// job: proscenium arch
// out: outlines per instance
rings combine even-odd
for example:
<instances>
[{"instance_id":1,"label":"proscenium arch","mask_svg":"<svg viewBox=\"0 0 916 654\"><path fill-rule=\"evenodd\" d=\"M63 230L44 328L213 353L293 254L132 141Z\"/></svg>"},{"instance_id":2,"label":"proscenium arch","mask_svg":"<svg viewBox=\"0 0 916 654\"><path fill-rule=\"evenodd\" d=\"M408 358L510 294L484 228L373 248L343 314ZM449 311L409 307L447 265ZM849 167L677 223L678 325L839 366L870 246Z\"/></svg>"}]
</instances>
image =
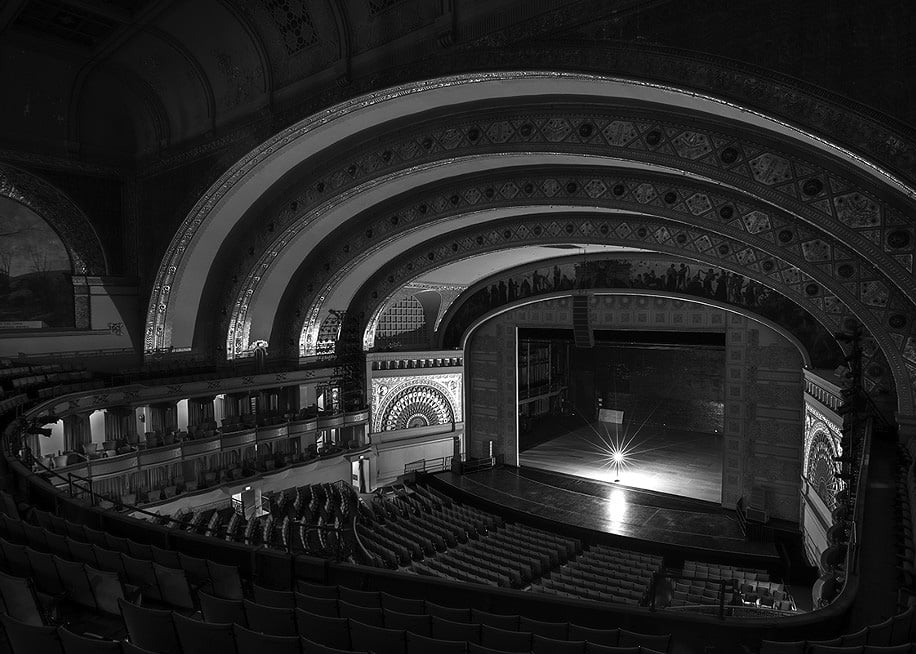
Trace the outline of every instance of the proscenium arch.
<instances>
[{"instance_id":1,"label":"proscenium arch","mask_svg":"<svg viewBox=\"0 0 916 654\"><path fill-rule=\"evenodd\" d=\"M623 296L661 298L710 307L739 315L770 328L794 346L798 351L806 368L811 366L811 357L806 347L790 332L784 327L754 312L736 306L711 299L673 292L648 289L582 289L582 292L570 291L562 291L544 294L512 302L487 312L474 320L464 332L461 338L460 347L467 357L467 344L474 332L488 321L498 316L522 307L545 301L563 298L571 298L576 295L601 296Z\"/></svg>"},{"instance_id":2,"label":"proscenium arch","mask_svg":"<svg viewBox=\"0 0 916 654\"><path fill-rule=\"evenodd\" d=\"M71 263L71 272L76 275L106 275L108 271L108 264L103 246L91 222L77 205L64 193L43 179L11 165L0 163L0 196L8 198L27 207L48 223L60 238L68 253Z\"/></svg>"},{"instance_id":3,"label":"proscenium arch","mask_svg":"<svg viewBox=\"0 0 916 654\"><path fill-rule=\"evenodd\" d=\"M188 216L172 242L160 267L149 305L145 348L147 352L193 347L194 329L206 279L219 249L229 232L284 174L354 133L437 107L447 107L466 102L532 98L548 93L574 97L627 99L639 103L655 103L736 121L763 131L782 134L831 156L842 158L875 181L911 199L914 192L888 172L841 147L779 121L715 98L658 84L572 73L509 72L458 76L408 84L353 99L292 126L249 154L219 179Z\"/></svg>"},{"instance_id":4,"label":"proscenium arch","mask_svg":"<svg viewBox=\"0 0 916 654\"><path fill-rule=\"evenodd\" d=\"M444 264L487 251L507 249L526 244L575 243L597 243L631 247L688 258L743 275L775 290L804 307L829 330L843 329L843 316L855 315L874 339L875 348L866 348L867 370L873 362L880 366L882 376L887 365L897 390L898 406L902 412L911 400L907 373L900 354L883 327L846 288L836 282L825 272L814 266L807 271L802 268L804 261L799 255L778 251L773 244L762 239L755 246L691 225L677 224L660 218L640 215L597 215L581 212L550 215L524 216L447 236L413 249L377 272L357 293L348 311L349 316L362 316L359 327L363 335L364 348L371 349L372 335L367 330L390 299L403 285ZM812 281L819 286L819 297L813 299L804 291ZM686 236L685 244L677 244L678 233ZM746 263L740 263L738 256L747 256ZM764 270L766 261L772 262L772 268ZM831 310L827 310L824 299L829 299Z\"/></svg>"},{"instance_id":5,"label":"proscenium arch","mask_svg":"<svg viewBox=\"0 0 916 654\"><path fill-rule=\"evenodd\" d=\"M511 278L526 277L535 270L546 271L547 290L533 291L519 300L562 295L561 291L576 294L607 295L637 295L651 297L668 297L731 311L765 323L798 342L799 347L808 350L807 344L793 332L791 322L798 316L781 316L784 302L792 302L777 292L779 304L771 305L775 311L766 312L765 305L748 305L744 299L723 301L708 296L690 292L639 286L604 284L582 284L595 279L567 278L572 286L554 286L555 280L550 279L550 270L556 266L556 274L565 274L570 267L585 266L584 273L591 275L608 263L625 264L631 267L635 264L698 264L694 260L646 251L610 251L605 253L595 252L588 254L560 255L506 268L484 275L468 286L443 314L432 347L442 350L464 346L466 329L483 315L509 303L508 299L498 305L488 304L489 308L474 305L475 296L482 291L489 293L493 285ZM824 330L816 336L826 337L832 342L835 361L815 361L815 355L802 353L805 367L832 369L842 361L843 354L832 333L802 305L795 304L810 322L818 324ZM470 302L473 313L463 314L463 310ZM625 281L621 276L609 281ZM631 281L634 270L626 273ZM619 274L620 270L612 270L610 274Z\"/></svg>"}]
</instances>

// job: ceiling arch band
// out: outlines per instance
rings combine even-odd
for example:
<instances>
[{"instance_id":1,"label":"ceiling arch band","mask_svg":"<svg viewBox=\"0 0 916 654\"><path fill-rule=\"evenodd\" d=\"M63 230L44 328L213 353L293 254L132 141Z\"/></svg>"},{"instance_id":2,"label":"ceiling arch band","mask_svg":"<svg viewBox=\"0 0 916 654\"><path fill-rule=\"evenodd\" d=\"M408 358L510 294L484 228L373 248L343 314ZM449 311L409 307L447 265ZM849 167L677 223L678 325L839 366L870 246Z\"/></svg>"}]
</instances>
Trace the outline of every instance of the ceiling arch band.
<instances>
[{"instance_id":1,"label":"ceiling arch band","mask_svg":"<svg viewBox=\"0 0 916 654\"><path fill-rule=\"evenodd\" d=\"M859 264L856 276L871 262L887 273L884 279L834 281L858 286L853 295L865 293L891 304L887 308L908 315L916 292L912 275L914 238L904 216L916 193L891 173L836 144L776 119L712 97L663 85L583 74L540 72L504 72L450 77L412 83L362 96L328 109L288 128L244 157L213 186L184 221L159 269L148 312L145 348L148 353L206 346L193 340L203 292L222 245L238 240L253 244L238 259L239 274L222 285L227 317L218 326L229 357L244 351L251 328L249 315L266 316L273 334L294 330L285 327L315 317L313 304L294 303L292 319L277 300L290 297L289 274L283 292L272 290L272 304L249 305L273 269L296 270L330 265L321 241L337 234L326 200L388 175L402 182L402 194L411 188L410 166L439 161L444 171L466 153L485 152L516 156L567 153L588 164L588 157L609 153L634 165L664 165L724 183L761 202L782 208L798 233L806 229L812 237L798 267L817 277L839 275L839 266ZM291 248L282 239L288 230L304 224L318 236L307 249ZM827 232L838 236L828 247L850 261L817 261ZM896 333L882 339L898 352L907 350L909 335ZM363 220L378 201L347 213L347 220ZM371 141L380 149L361 147L359 159L348 158L346 149ZM397 147L382 142L388 132L404 138ZM461 110L478 112L461 123ZM557 108L561 115L548 116L547 103ZM491 122L483 123L482 114L493 114ZM259 221L251 213L258 203ZM887 328L871 318L872 327Z\"/></svg>"}]
</instances>

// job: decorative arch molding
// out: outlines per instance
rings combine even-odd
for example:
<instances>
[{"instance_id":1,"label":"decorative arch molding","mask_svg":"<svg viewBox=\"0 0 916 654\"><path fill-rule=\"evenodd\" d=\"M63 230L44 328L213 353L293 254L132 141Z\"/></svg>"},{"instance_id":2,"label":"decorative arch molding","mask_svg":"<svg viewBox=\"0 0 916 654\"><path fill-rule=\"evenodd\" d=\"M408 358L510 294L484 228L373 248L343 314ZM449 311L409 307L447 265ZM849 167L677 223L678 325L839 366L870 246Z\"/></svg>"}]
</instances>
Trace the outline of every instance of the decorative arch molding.
<instances>
[{"instance_id":1,"label":"decorative arch molding","mask_svg":"<svg viewBox=\"0 0 916 654\"><path fill-rule=\"evenodd\" d=\"M615 286L616 282L632 282L637 274L641 275L647 270L663 269L669 265L685 264L695 270L696 263L687 259L661 256L651 253L619 253L600 256L591 254L586 257L579 255L547 259L498 272L483 279L468 287L446 312L439 326L437 342L432 345L440 349L463 348L468 338L472 325L478 325L490 316L546 298L569 297L574 294L607 295L634 295L673 299L679 302L716 307L765 324L798 347L806 367L834 369L844 355L830 333L802 305L794 305L805 325L815 325L818 329L812 333L805 333L789 322L784 310L791 303L789 299L767 288L770 298L766 303L757 293L763 286L753 289L749 299L745 287L739 290L737 299L730 297L724 301L702 294L702 289L691 291L690 287L674 290L644 286L625 285ZM541 289L534 289L527 295L514 298L508 293L495 304L491 300L483 304L474 300L483 295L491 295L495 287L507 288L506 279L528 279L538 270L543 281ZM833 352L820 354L814 349L829 339ZM731 288L726 295L733 296Z\"/></svg>"},{"instance_id":2,"label":"decorative arch molding","mask_svg":"<svg viewBox=\"0 0 916 654\"><path fill-rule=\"evenodd\" d=\"M373 403L372 428L373 433L417 427L443 425L461 421L461 388L459 375L429 375L397 378L378 377L372 380ZM410 424L415 417L423 420L425 424Z\"/></svg>"},{"instance_id":3,"label":"decorative arch molding","mask_svg":"<svg viewBox=\"0 0 916 654\"><path fill-rule=\"evenodd\" d=\"M899 307L914 306L891 289L892 280L873 265L879 255L873 242L863 246L868 256L858 256L826 226L818 230L772 204L714 184L646 171L614 170L601 174L583 174L581 169L571 167L560 176L536 171L509 170L483 179L452 180L451 184L400 197L372 215L371 222L360 221L360 228L340 228L318 249L325 257L301 266L289 286L300 291L298 297L287 296L282 304L304 320L304 335L296 334L295 316L277 314L271 340L300 341L300 354L308 354L324 312L316 297L332 298L334 290L362 261L400 237L417 232L421 227L447 221L481 223L487 219L487 210L531 211L546 206L559 210L630 211L664 217L759 246L771 247L797 259L801 267L816 267L850 289L871 306ZM249 328L248 307L256 295L255 287L248 287L233 302L237 312L230 330L240 349ZM284 323L294 325L288 335L275 331ZM912 275L901 268L897 280L912 280ZM647 238L637 245L650 248L658 239ZM688 252L698 248L686 241L674 245L683 245ZM382 259L389 260L404 253L391 251ZM534 233L528 235L532 242L544 242ZM488 232L481 243L492 243ZM560 238L570 238L573 234L560 234ZM469 249L463 244L458 245L465 253ZM589 235L575 233L577 239Z\"/></svg>"},{"instance_id":4,"label":"decorative arch molding","mask_svg":"<svg viewBox=\"0 0 916 654\"><path fill-rule=\"evenodd\" d=\"M836 477L834 458L842 455L841 436L836 426L827 418L809 404L806 404L803 474L815 489L821 499L830 510L835 509L836 493L844 487L843 481Z\"/></svg>"},{"instance_id":5,"label":"decorative arch molding","mask_svg":"<svg viewBox=\"0 0 916 654\"><path fill-rule=\"evenodd\" d=\"M694 305L713 308L744 317L751 321L764 325L778 334L787 341L798 351L805 366L811 366L811 359L808 349L793 333L784 326L752 311L726 303L696 297L674 292L654 291L647 289L577 289L573 291L559 291L517 300L489 311L476 318L462 334L461 341L458 347L464 351L473 332L491 320L501 315L525 307L556 299L570 298L581 292L587 293L592 298L608 297L619 298L651 298L671 301L674 308L682 308L678 305ZM626 308L626 311L647 310L651 307L635 305ZM602 326L610 326L603 322ZM589 310L595 310L592 305Z\"/></svg>"},{"instance_id":6,"label":"decorative arch molding","mask_svg":"<svg viewBox=\"0 0 916 654\"><path fill-rule=\"evenodd\" d=\"M258 148L225 174L210 190L182 225L163 261L151 298L147 323L146 352L191 345L196 315L182 315L178 307L199 307L203 285L220 245L257 199L261 198L286 172L333 146L343 134L352 135L354 125L365 131L395 117L405 119L421 110L477 100L495 102L500 97L520 101L541 95L545 89L571 97L635 98L643 102L656 102L725 119L733 118L753 129L779 133L826 156L843 158L875 184L892 187L904 197L914 197L911 190L885 170L846 150L785 123L717 99L657 84L569 73L510 72L458 76L414 83L356 98L291 127Z\"/></svg>"},{"instance_id":7,"label":"decorative arch molding","mask_svg":"<svg viewBox=\"0 0 916 654\"><path fill-rule=\"evenodd\" d=\"M533 244L564 243L593 243L629 246L684 257L740 274L777 291L803 307L829 330L842 329L848 317L858 320L869 333L865 369L877 374L869 382L874 384L889 371L897 391L900 412L912 405L912 389L905 354L896 344L905 340L892 339L884 319L886 313L864 303L848 288L838 283L820 267L807 265L801 252L781 249L768 239L746 239L754 245L692 225L679 224L658 218L626 214L595 215L586 213L566 213L554 215L533 215L468 229L414 248L378 271L355 295L347 314L359 318L364 350L372 347L374 335L366 328L374 323L380 310L401 286L442 265L477 254Z\"/></svg>"},{"instance_id":8,"label":"decorative arch molding","mask_svg":"<svg viewBox=\"0 0 916 654\"><path fill-rule=\"evenodd\" d=\"M64 193L38 176L7 164L0 163L0 196L16 201L32 210L47 222L60 237L69 255L71 263L71 272L76 275L105 275L109 271L103 246L92 224L75 202Z\"/></svg>"}]
</instances>

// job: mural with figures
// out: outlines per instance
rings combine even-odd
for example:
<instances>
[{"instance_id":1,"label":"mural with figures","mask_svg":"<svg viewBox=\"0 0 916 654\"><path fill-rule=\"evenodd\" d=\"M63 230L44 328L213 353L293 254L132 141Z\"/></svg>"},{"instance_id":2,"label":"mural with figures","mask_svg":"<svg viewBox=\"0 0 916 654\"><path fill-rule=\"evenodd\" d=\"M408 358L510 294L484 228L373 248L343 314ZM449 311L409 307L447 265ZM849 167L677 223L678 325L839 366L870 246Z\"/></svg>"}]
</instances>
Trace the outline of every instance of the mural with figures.
<instances>
[{"instance_id":1,"label":"mural with figures","mask_svg":"<svg viewBox=\"0 0 916 654\"><path fill-rule=\"evenodd\" d=\"M464 332L475 320L487 312L517 300L558 291L579 289L628 288L666 291L707 298L746 309L762 316L785 328L807 348L814 368L834 368L842 359L842 353L832 335L803 308L779 293L749 278L718 268L710 268L691 261L667 257L634 257L565 262L509 271L501 279L489 282L458 301L445 320L442 345L446 347L457 347Z\"/></svg>"},{"instance_id":2,"label":"mural with figures","mask_svg":"<svg viewBox=\"0 0 916 654\"><path fill-rule=\"evenodd\" d=\"M29 327L74 328L73 289L71 278L71 264L66 248L57 233L34 211L8 198L0 198L0 328Z\"/></svg>"}]
</instances>

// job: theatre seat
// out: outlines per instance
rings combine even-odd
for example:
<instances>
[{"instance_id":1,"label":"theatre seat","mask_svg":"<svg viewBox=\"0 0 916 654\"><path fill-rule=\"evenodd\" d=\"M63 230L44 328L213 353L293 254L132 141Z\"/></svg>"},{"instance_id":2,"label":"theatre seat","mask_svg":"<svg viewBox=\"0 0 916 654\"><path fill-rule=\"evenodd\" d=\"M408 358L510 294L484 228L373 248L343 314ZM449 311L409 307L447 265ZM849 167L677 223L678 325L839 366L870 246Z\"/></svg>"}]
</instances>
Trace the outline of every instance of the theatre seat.
<instances>
[{"instance_id":1,"label":"theatre seat","mask_svg":"<svg viewBox=\"0 0 916 654\"><path fill-rule=\"evenodd\" d=\"M465 654L467 649L467 645L465 641L452 641L433 638L414 633L408 632L406 638L406 654Z\"/></svg>"},{"instance_id":2,"label":"theatre seat","mask_svg":"<svg viewBox=\"0 0 916 654\"><path fill-rule=\"evenodd\" d=\"M619 635L618 646L637 646L646 647L659 652L667 652L670 641L670 635L659 635L645 634L629 631L625 629L619 629Z\"/></svg>"},{"instance_id":3,"label":"theatre seat","mask_svg":"<svg viewBox=\"0 0 916 654\"><path fill-rule=\"evenodd\" d=\"M620 630L616 629L605 630L601 629L595 629L581 626L570 623L568 637L569 640L582 640L599 645L610 646L618 646Z\"/></svg>"},{"instance_id":4,"label":"theatre seat","mask_svg":"<svg viewBox=\"0 0 916 654\"><path fill-rule=\"evenodd\" d=\"M565 622L546 622L530 619L524 616L520 616L518 631L525 631L548 638L558 640L566 640L569 634L569 624Z\"/></svg>"},{"instance_id":5,"label":"theatre seat","mask_svg":"<svg viewBox=\"0 0 916 654\"><path fill-rule=\"evenodd\" d=\"M433 638L445 640L463 640L472 643L480 643L481 633L481 625L462 622L457 622L438 617L439 616L431 616L431 632Z\"/></svg>"},{"instance_id":6,"label":"theatre seat","mask_svg":"<svg viewBox=\"0 0 916 654\"><path fill-rule=\"evenodd\" d=\"M303 637L301 640L302 654L353 654L355 650L337 648L318 643ZM369 652L358 652L355 654L372 654Z\"/></svg>"},{"instance_id":7,"label":"theatre seat","mask_svg":"<svg viewBox=\"0 0 916 654\"><path fill-rule=\"evenodd\" d=\"M362 651L371 651L375 654L404 654L406 647L406 631L397 629L388 629L363 623L350 619L350 637L352 649Z\"/></svg>"},{"instance_id":8,"label":"theatre seat","mask_svg":"<svg viewBox=\"0 0 916 654\"><path fill-rule=\"evenodd\" d=\"M197 620L175 613L173 617L174 626L181 646L182 654L238 654L232 625L206 622Z\"/></svg>"},{"instance_id":9,"label":"theatre seat","mask_svg":"<svg viewBox=\"0 0 916 654\"><path fill-rule=\"evenodd\" d=\"M349 620L345 618L322 616L299 609L295 609L296 621L299 635L312 641L330 647L346 650L350 648Z\"/></svg>"},{"instance_id":10,"label":"theatre seat","mask_svg":"<svg viewBox=\"0 0 916 654\"><path fill-rule=\"evenodd\" d=\"M198 598L202 615L207 622L220 623L232 623L247 626L247 622L244 604L242 600L228 600L216 597L207 593L202 592L198 592Z\"/></svg>"},{"instance_id":11,"label":"theatre seat","mask_svg":"<svg viewBox=\"0 0 916 654\"><path fill-rule=\"evenodd\" d=\"M382 609L375 607L369 607L352 604L341 599L338 602L338 611L340 617L358 621L362 623L380 627L384 626L384 619Z\"/></svg>"},{"instance_id":12,"label":"theatre seat","mask_svg":"<svg viewBox=\"0 0 916 654\"><path fill-rule=\"evenodd\" d=\"M561 640L545 637L535 634L532 638L531 651L535 654L585 654L586 650L586 641L575 641Z\"/></svg>"},{"instance_id":13,"label":"theatre seat","mask_svg":"<svg viewBox=\"0 0 916 654\"><path fill-rule=\"evenodd\" d=\"M521 632L503 629L484 624L481 627L481 643L483 646L507 652L530 652L532 645L532 634L528 632Z\"/></svg>"},{"instance_id":14,"label":"theatre seat","mask_svg":"<svg viewBox=\"0 0 916 654\"><path fill-rule=\"evenodd\" d=\"M411 633L420 635L430 637L432 627L431 620L431 616L426 615L407 614L385 609L384 612L384 625L386 628L399 629L403 629Z\"/></svg>"},{"instance_id":15,"label":"theatre seat","mask_svg":"<svg viewBox=\"0 0 916 654\"><path fill-rule=\"evenodd\" d=\"M172 612L167 610L160 610L141 607L124 600L118 600L122 615L131 641L141 647L162 654L181 654L181 649L172 619Z\"/></svg>"},{"instance_id":16,"label":"theatre seat","mask_svg":"<svg viewBox=\"0 0 916 654\"><path fill-rule=\"evenodd\" d=\"M63 627L58 627L58 634L65 654L122 654L121 642L91 637L77 634Z\"/></svg>"},{"instance_id":17,"label":"theatre seat","mask_svg":"<svg viewBox=\"0 0 916 654\"><path fill-rule=\"evenodd\" d=\"M65 654L56 628L26 623L8 615L0 614L0 620L12 649L13 654Z\"/></svg>"},{"instance_id":18,"label":"theatre seat","mask_svg":"<svg viewBox=\"0 0 916 654\"><path fill-rule=\"evenodd\" d=\"M233 628L238 654L300 654L301 648L299 636L279 636L263 634L256 632L236 624Z\"/></svg>"},{"instance_id":19,"label":"theatre seat","mask_svg":"<svg viewBox=\"0 0 916 654\"><path fill-rule=\"evenodd\" d=\"M248 628L262 633L281 636L299 636L294 608L281 608L262 605L248 600L243 601Z\"/></svg>"}]
</instances>

